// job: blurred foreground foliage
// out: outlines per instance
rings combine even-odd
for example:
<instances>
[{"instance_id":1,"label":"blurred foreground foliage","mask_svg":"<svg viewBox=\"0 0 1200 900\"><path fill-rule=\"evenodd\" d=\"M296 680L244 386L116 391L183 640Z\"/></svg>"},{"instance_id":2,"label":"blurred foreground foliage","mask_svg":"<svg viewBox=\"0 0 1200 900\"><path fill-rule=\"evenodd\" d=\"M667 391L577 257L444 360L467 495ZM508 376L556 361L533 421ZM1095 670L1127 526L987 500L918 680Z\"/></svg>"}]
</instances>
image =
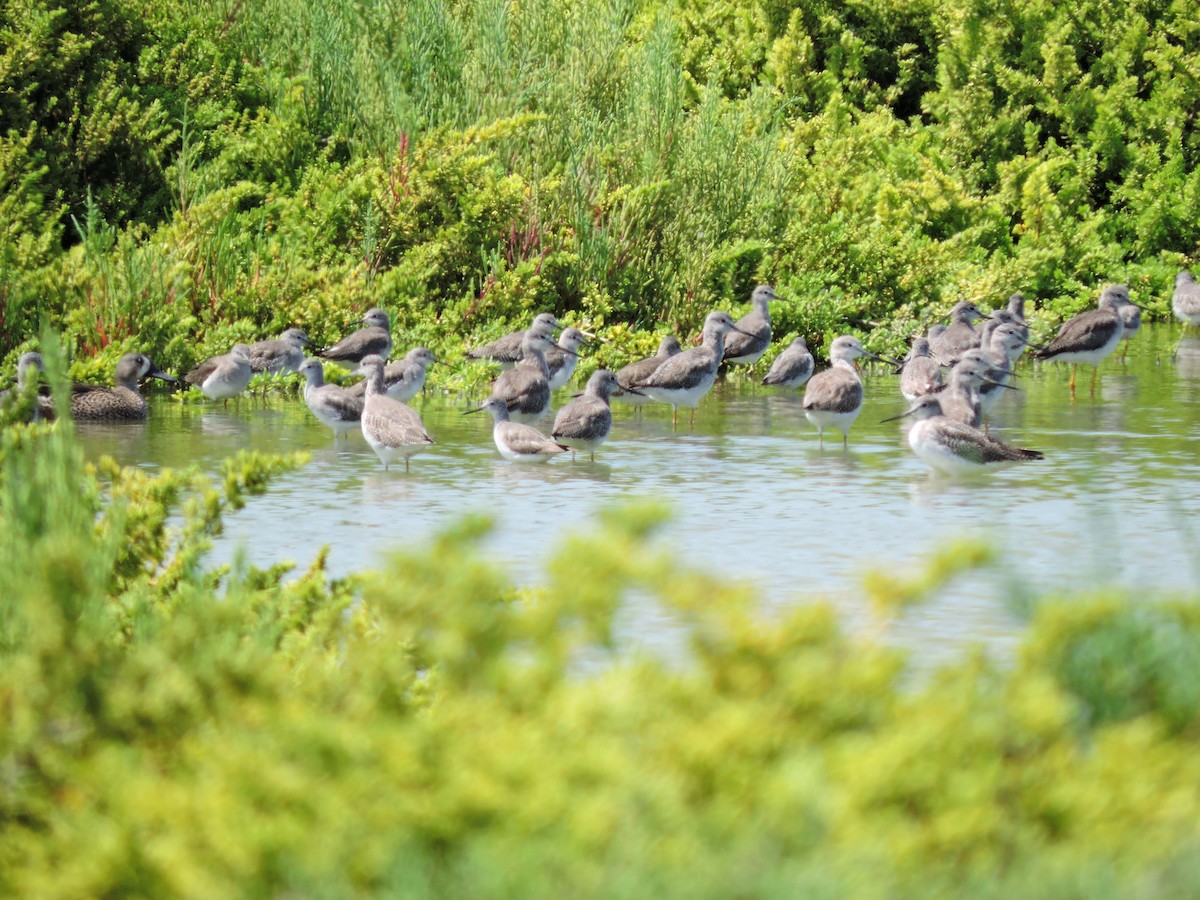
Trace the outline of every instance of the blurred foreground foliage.
<instances>
[{"instance_id":1,"label":"blurred foreground foliage","mask_svg":"<svg viewBox=\"0 0 1200 900\"><path fill-rule=\"evenodd\" d=\"M1194 601L1104 596L1042 603L1014 662L1000 667L977 654L914 678L900 652L841 631L831 606L805 604L766 619L747 590L679 566L652 540L662 509L635 505L612 511L561 544L537 589L517 589L484 555L487 522L471 519L392 559L382 571L333 581L318 556L304 573L206 565L205 549L225 513L302 459L243 455L227 462L217 484L195 473L85 466L70 427L14 426L4 430L0 454L0 893L9 896L550 896L1107 897L1196 896L1200 881L1200 609ZM880 616L899 614L966 566L986 564L988 553L959 544L900 587L872 578L867 591ZM675 621L683 650L663 656L632 650L616 638L621 607L631 601L658 604Z\"/></svg>"},{"instance_id":2,"label":"blurred foreground foliage","mask_svg":"<svg viewBox=\"0 0 1200 900\"><path fill-rule=\"evenodd\" d=\"M1051 323L1092 303L1103 281L1128 281L1136 300L1163 314L1176 270L1200 257L1200 24L1191 3L1027 0L1001 2L697 0L411 0L216 0L15 0L0 7L0 349L10 362L43 323L67 334L79 378L106 374L119 354L137 348L178 371L241 340L300 325L321 345L343 334L368 306L383 305L396 317L401 345L428 344L447 358L549 310L612 338L597 362L615 365L655 344L643 331L693 333L712 305L743 307L756 281L778 286L777 333L805 333L814 348L848 327L873 332L875 349L893 351L963 297L994 305L1020 290Z\"/></svg>"}]
</instances>

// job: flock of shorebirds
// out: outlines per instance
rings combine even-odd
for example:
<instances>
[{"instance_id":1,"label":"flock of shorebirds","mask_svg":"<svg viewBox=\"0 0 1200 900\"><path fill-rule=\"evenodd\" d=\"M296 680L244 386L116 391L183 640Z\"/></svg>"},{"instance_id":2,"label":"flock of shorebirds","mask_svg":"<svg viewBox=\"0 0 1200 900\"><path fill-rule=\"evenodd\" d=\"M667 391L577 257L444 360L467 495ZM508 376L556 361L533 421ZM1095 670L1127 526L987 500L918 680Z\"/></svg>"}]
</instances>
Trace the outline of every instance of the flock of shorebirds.
<instances>
[{"instance_id":1,"label":"flock of shorebirds","mask_svg":"<svg viewBox=\"0 0 1200 900\"><path fill-rule=\"evenodd\" d=\"M863 386L854 361L861 356L896 364L908 410L892 419L914 418L907 440L915 454L935 470L974 471L1004 463L1043 458L1041 453L1012 446L989 434L984 425L992 407L1011 385L1015 364L1028 347L1039 360L1071 363L1071 393L1078 363L1093 365L1092 391L1100 363L1139 330L1142 308L1131 301L1128 286L1116 284L1101 290L1098 307L1066 321L1053 341L1040 348L1030 343L1022 295L1013 295L1005 307L986 313L969 300L960 302L951 310L950 323L915 338L904 362L881 360L850 334L836 338L829 347L830 367L819 372L802 336L779 353L761 383L790 390L804 389L803 414L817 428L822 447L825 429L841 431L844 445L863 404ZM548 312L537 316L528 328L467 352L468 359L493 361L503 368L485 401L467 412L487 411L492 416L494 445L506 460L540 462L570 451L594 453L610 436L613 420L610 401L670 403L674 428L680 406L694 410L713 385L723 366L754 365L771 345L770 301L778 299L772 287L760 284L751 295L752 312L737 321L724 310L708 313L699 346L684 350L673 336L664 338L656 355L617 370L598 369L583 389L558 411L548 435L534 426L550 409L552 392L568 384L589 335L577 328L563 326ZM227 401L246 390L255 372L298 373L304 377L303 397L312 413L338 437L358 429L386 467L402 458L408 471L410 457L435 443L409 401L424 389L428 368L439 360L422 346L389 363L393 348L389 314L375 307L362 318L363 327L312 357L306 355L308 336L294 327L275 339L234 346L228 354L211 358L182 378L212 400ZM138 385L148 377L179 380L157 369L148 355L131 352L117 361L114 386L74 384L69 409L78 421L141 421L149 411ZM1186 269L1177 276L1171 307L1185 327L1200 327L1200 286ZM325 382L325 361L348 367L364 379L348 388ZM43 368L39 353L25 353L18 362L18 387ZM50 419L55 413L51 398L43 392L37 398L32 417Z\"/></svg>"}]
</instances>

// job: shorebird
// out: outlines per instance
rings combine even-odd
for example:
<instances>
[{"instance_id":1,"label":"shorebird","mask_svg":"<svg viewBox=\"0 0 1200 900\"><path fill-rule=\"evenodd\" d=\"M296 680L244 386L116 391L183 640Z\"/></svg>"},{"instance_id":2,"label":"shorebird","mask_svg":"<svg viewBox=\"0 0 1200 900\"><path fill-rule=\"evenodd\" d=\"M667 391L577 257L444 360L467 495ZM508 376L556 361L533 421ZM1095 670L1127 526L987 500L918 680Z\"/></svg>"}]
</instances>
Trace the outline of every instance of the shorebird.
<instances>
[{"instance_id":1,"label":"shorebird","mask_svg":"<svg viewBox=\"0 0 1200 900\"><path fill-rule=\"evenodd\" d=\"M1182 270L1176 275L1175 286L1172 298L1172 311L1184 323L1180 338L1172 355L1172 360L1177 356L1178 350L1189 327L1200 327L1200 287L1189 270Z\"/></svg>"},{"instance_id":2,"label":"shorebird","mask_svg":"<svg viewBox=\"0 0 1200 900\"><path fill-rule=\"evenodd\" d=\"M487 398L479 407L466 411L470 413L486 410L493 416L493 438L500 455L507 460L519 462L543 462L570 449L567 445L552 440L530 425L509 421L509 408L501 398L494 396Z\"/></svg>"},{"instance_id":3,"label":"shorebird","mask_svg":"<svg viewBox=\"0 0 1200 900\"><path fill-rule=\"evenodd\" d=\"M354 368L367 356L376 355L386 360L392 351L392 340L390 330L390 318L387 312L380 308L370 308L361 320L366 326L343 338L332 346L318 353L319 357L339 364L349 368Z\"/></svg>"},{"instance_id":4,"label":"shorebird","mask_svg":"<svg viewBox=\"0 0 1200 900\"><path fill-rule=\"evenodd\" d=\"M297 372L304 361L304 348L311 342L305 332L298 328L289 328L282 333L279 338L259 341L249 346L249 354L251 367L254 372L265 372L273 374Z\"/></svg>"},{"instance_id":5,"label":"shorebird","mask_svg":"<svg viewBox=\"0 0 1200 900\"><path fill-rule=\"evenodd\" d=\"M1014 359L1018 357L1028 342L1022 337L1022 326L1007 321L992 330L989 347L980 351L990 365L984 376L993 383L989 384L985 383L979 389L979 393L982 415L987 417L1013 375Z\"/></svg>"},{"instance_id":6,"label":"shorebird","mask_svg":"<svg viewBox=\"0 0 1200 900\"><path fill-rule=\"evenodd\" d=\"M503 370L511 369L523 359L522 342L528 330L520 330L509 333L490 343L468 351L465 356L469 359L482 359L500 363ZM551 313L541 313L535 317L531 326L540 330L560 331L563 327Z\"/></svg>"},{"instance_id":7,"label":"shorebird","mask_svg":"<svg viewBox=\"0 0 1200 900\"><path fill-rule=\"evenodd\" d=\"M554 440L571 448L574 460L575 452L581 450L589 452L593 462L595 449L605 442L611 429L612 415L609 401L612 394L622 389L615 374L608 369L599 369L590 376L584 391L559 410L555 420L551 435Z\"/></svg>"},{"instance_id":8,"label":"shorebird","mask_svg":"<svg viewBox=\"0 0 1200 900\"><path fill-rule=\"evenodd\" d=\"M879 357L863 348L856 336L844 335L834 340L830 348L831 367L813 376L806 385L803 403L806 418L818 429L820 445L823 449L823 433L826 427L835 427L843 433L843 447L847 446L848 432L861 410L863 399L863 385L852 360L860 356Z\"/></svg>"},{"instance_id":9,"label":"shorebird","mask_svg":"<svg viewBox=\"0 0 1200 900\"><path fill-rule=\"evenodd\" d=\"M988 317L973 302L964 300L955 304L950 313L951 324L934 338L931 331L930 342L931 352L941 365L948 367L953 366L965 352L979 346L979 335L971 323Z\"/></svg>"},{"instance_id":10,"label":"shorebird","mask_svg":"<svg viewBox=\"0 0 1200 900\"><path fill-rule=\"evenodd\" d=\"M1123 365L1126 361L1130 339L1141 329L1141 321L1142 307L1129 300L1127 295L1119 300L1118 311L1122 319L1123 331L1122 353L1120 359Z\"/></svg>"},{"instance_id":11,"label":"shorebird","mask_svg":"<svg viewBox=\"0 0 1200 900\"><path fill-rule=\"evenodd\" d=\"M17 364L17 377L15 389L0 390L0 407L5 407L10 403L16 403L18 398L24 397L31 379L37 380L44 371L44 363L42 355L34 350L21 354ZM52 398L46 394L37 393L25 422L54 421L57 416Z\"/></svg>"},{"instance_id":12,"label":"shorebird","mask_svg":"<svg viewBox=\"0 0 1200 900\"><path fill-rule=\"evenodd\" d=\"M761 283L754 290L751 297L753 311L736 322L737 331L727 336L724 349L723 363L727 365L743 364L752 365L758 361L769 347L772 334L769 301L778 299L772 287Z\"/></svg>"},{"instance_id":13,"label":"shorebird","mask_svg":"<svg viewBox=\"0 0 1200 900\"><path fill-rule=\"evenodd\" d=\"M1027 321L1025 315L1025 305L1026 301L1023 295L1019 293L1013 293L1009 298L1006 308L1010 313L1023 323Z\"/></svg>"},{"instance_id":14,"label":"shorebird","mask_svg":"<svg viewBox=\"0 0 1200 900\"><path fill-rule=\"evenodd\" d=\"M631 391L630 386L636 381L646 379L669 358L681 352L681 348L678 339L671 334L661 340L655 356L638 360L628 364L617 371L616 376L622 391L614 396L632 404L639 405L649 402L650 398L640 392Z\"/></svg>"},{"instance_id":15,"label":"shorebird","mask_svg":"<svg viewBox=\"0 0 1200 900\"><path fill-rule=\"evenodd\" d=\"M242 393L248 385L253 374L250 359L250 348L245 344L240 343L235 345L228 354L212 357L193 369L184 376L184 381L199 388L206 397L212 400L220 399L226 407L228 399Z\"/></svg>"},{"instance_id":16,"label":"shorebird","mask_svg":"<svg viewBox=\"0 0 1200 900\"><path fill-rule=\"evenodd\" d=\"M418 347L409 351L403 359L388 363L384 370L384 378L387 395L393 399L407 403L423 390L426 380L428 367L438 362L435 354L426 347ZM356 383L347 388L351 395L358 397L365 396L366 380Z\"/></svg>"},{"instance_id":17,"label":"shorebird","mask_svg":"<svg viewBox=\"0 0 1200 900\"><path fill-rule=\"evenodd\" d=\"M912 346L900 369L900 392L911 403L919 397L941 389L945 385L940 365L932 356L929 339L917 336L913 341Z\"/></svg>"},{"instance_id":18,"label":"shorebird","mask_svg":"<svg viewBox=\"0 0 1200 900\"><path fill-rule=\"evenodd\" d=\"M579 358L578 352L587 342L587 336L577 328L566 328L562 332L557 343L548 348L545 354L548 372L549 388L554 391L566 385L574 374Z\"/></svg>"},{"instance_id":19,"label":"shorebird","mask_svg":"<svg viewBox=\"0 0 1200 900\"><path fill-rule=\"evenodd\" d=\"M298 372L307 379L302 394L307 406L317 419L333 430L335 439L359 428L364 405L364 398L336 385L326 384L321 360L309 357L300 365Z\"/></svg>"},{"instance_id":20,"label":"shorebird","mask_svg":"<svg viewBox=\"0 0 1200 900\"><path fill-rule=\"evenodd\" d=\"M1006 308L991 314L1002 322L1009 322L1018 326L1021 330L1022 337L1028 341L1028 324L1025 314L1025 297L1017 292L1010 296Z\"/></svg>"},{"instance_id":21,"label":"shorebird","mask_svg":"<svg viewBox=\"0 0 1200 900\"><path fill-rule=\"evenodd\" d=\"M815 362L803 336L797 336L775 359L767 374L762 381L762 385L780 387L793 391L804 385L812 375L815 367Z\"/></svg>"},{"instance_id":22,"label":"shorebird","mask_svg":"<svg viewBox=\"0 0 1200 900\"><path fill-rule=\"evenodd\" d=\"M176 378L157 369L148 355L132 352L121 357L115 368L114 387L75 383L70 407L72 416L77 421L142 421L148 416L148 405L138 390L139 382L146 377L153 377L168 381L175 382Z\"/></svg>"},{"instance_id":23,"label":"shorebird","mask_svg":"<svg viewBox=\"0 0 1200 900\"><path fill-rule=\"evenodd\" d=\"M967 351L951 370L946 386L937 393L943 414L949 419L978 428L982 425L983 405L980 390L986 387L1015 389L989 377L992 370L992 362L982 350Z\"/></svg>"},{"instance_id":24,"label":"shorebird","mask_svg":"<svg viewBox=\"0 0 1200 900\"><path fill-rule=\"evenodd\" d=\"M1073 397L1075 390L1076 369L1079 363L1091 364L1094 368L1090 391L1094 393L1100 364L1115 348L1123 335L1124 325L1120 310L1123 301L1129 302L1127 285L1110 285L1101 292L1098 309L1082 313L1070 319L1062 325L1058 334L1047 346L1033 354L1035 359L1071 363L1072 369L1069 386Z\"/></svg>"},{"instance_id":25,"label":"shorebird","mask_svg":"<svg viewBox=\"0 0 1200 900\"><path fill-rule=\"evenodd\" d=\"M537 421L549 408L551 400L548 368L545 357L546 351L553 345L549 325L536 323L526 333L521 343L523 358L514 369L502 372L493 384L491 395L504 401L513 420L519 423L531 423Z\"/></svg>"},{"instance_id":26,"label":"shorebird","mask_svg":"<svg viewBox=\"0 0 1200 900\"><path fill-rule=\"evenodd\" d=\"M364 437L383 463L386 472L393 460L403 457L406 471L410 470L410 456L427 449L435 440L428 434L418 413L408 406L387 396L384 378L385 359L377 355L367 355L354 372L365 376L367 382L360 424Z\"/></svg>"},{"instance_id":27,"label":"shorebird","mask_svg":"<svg viewBox=\"0 0 1200 900\"><path fill-rule=\"evenodd\" d=\"M929 395L921 398L906 412L882 421L892 421L911 416L918 419L908 433L908 442L914 453L933 469L950 474L976 472L1010 462L1044 459L1042 452L1011 446L971 426L944 417L937 395Z\"/></svg>"},{"instance_id":28,"label":"shorebird","mask_svg":"<svg viewBox=\"0 0 1200 900\"><path fill-rule=\"evenodd\" d=\"M712 311L707 316L703 330L703 342L700 346L683 351L667 359L648 376L632 380L629 386L658 401L671 404L673 408L673 431L677 426L678 406L683 405L691 408L690 423L694 425L695 409L702 397L711 389L724 353L724 342L726 334L740 331L728 312Z\"/></svg>"}]
</instances>

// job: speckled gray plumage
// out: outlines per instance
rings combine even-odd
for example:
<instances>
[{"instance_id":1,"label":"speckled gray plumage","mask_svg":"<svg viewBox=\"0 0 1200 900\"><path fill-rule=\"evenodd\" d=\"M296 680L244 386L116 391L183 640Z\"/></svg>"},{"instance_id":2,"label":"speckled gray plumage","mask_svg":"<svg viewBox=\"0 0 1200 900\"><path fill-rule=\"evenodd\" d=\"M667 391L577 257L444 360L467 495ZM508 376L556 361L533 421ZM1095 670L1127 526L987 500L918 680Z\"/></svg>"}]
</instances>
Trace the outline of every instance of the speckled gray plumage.
<instances>
[{"instance_id":1,"label":"speckled gray plumage","mask_svg":"<svg viewBox=\"0 0 1200 900\"><path fill-rule=\"evenodd\" d=\"M919 397L940 389L944 384L941 368L932 355L928 339L919 336L914 341L901 369L900 388L902 395L911 402Z\"/></svg>"},{"instance_id":2,"label":"speckled gray plumage","mask_svg":"<svg viewBox=\"0 0 1200 900\"><path fill-rule=\"evenodd\" d=\"M532 423L541 417L550 406L551 397L545 353L553 343L543 331L530 328L522 342L522 360L515 368L502 373L493 384L491 395L504 401L511 417L518 422Z\"/></svg>"},{"instance_id":3,"label":"speckled gray plumage","mask_svg":"<svg viewBox=\"0 0 1200 900\"><path fill-rule=\"evenodd\" d=\"M288 328L278 338L254 342L249 349L250 366L254 372L265 372L273 374L297 372L305 358L304 349L309 343L308 337L304 331L298 328Z\"/></svg>"},{"instance_id":4,"label":"speckled gray plumage","mask_svg":"<svg viewBox=\"0 0 1200 900\"><path fill-rule=\"evenodd\" d=\"M579 358L579 352L587 342L586 334L575 328L566 328L561 334L558 341L545 352L550 390L554 391L566 385L574 374Z\"/></svg>"},{"instance_id":5,"label":"speckled gray plumage","mask_svg":"<svg viewBox=\"0 0 1200 900\"><path fill-rule=\"evenodd\" d=\"M772 334L769 301L776 299L775 291L768 285L758 285L752 294L751 301L754 308L749 314L736 321L736 326L739 330L730 333L725 340L723 359L724 364L753 364L763 355L770 345Z\"/></svg>"},{"instance_id":6,"label":"speckled gray plumage","mask_svg":"<svg viewBox=\"0 0 1200 900\"><path fill-rule=\"evenodd\" d=\"M360 320L367 326L352 333L316 355L322 358L347 366L355 366L368 356L376 355L385 360L391 355L392 341L390 330L390 317L386 311L380 308L371 308Z\"/></svg>"},{"instance_id":7,"label":"speckled gray plumage","mask_svg":"<svg viewBox=\"0 0 1200 900\"><path fill-rule=\"evenodd\" d=\"M682 351L678 339L672 335L668 335L661 340L658 350L655 356L638 360L628 364L617 371L616 376L621 386L627 388L647 378L669 358Z\"/></svg>"},{"instance_id":8,"label":"speckled gray plumage","mask_svg":"<svg viewBox=\"0 0 1200 900\"><path fill-rule=\"evenodd\" d=\"M434 440L428 433L418 413L410 407L387 396L383 373L385 363L381 356L371 355L362 360L357 371L366 377L367 385L360 425L364 437L382 461L386 470L394 459L403 458L407 472L409 466L409 457L433 444Z\"/></svg>"},{"instance_id":9,"label":"speckled gray plumage","mask_svg":"<svg viewBox=\"0 0 1200 900\"><path fill-rule=\"evenodd\" d=\"M959 301L950 312L951 324L936 336L930 336L930 346L933 356L942 366L953 366L965 352L979 346L979 334L971 323L985 317L983 313L972 301Z\"/></svg>"},{"instance_id":10,"label":"speckled gray plumage","mask_svg":"<svg viewBox=\"0 0 1200 900\"><path fill-rule=\"evenodd\" d=\"M798 336L776 357L762 383L768 386L783 387L794 390L804 385L811 377L815 369L815 359L808 349L803 336Z\"/></svg>"},{"instance_id":11,"label":"speckled gray plumage","mask_svg":"<svg viewBox=\"0 0 1200 900\"><path fill-rule=\"evenodd\" d=\"M384 369L384 381L387 395L393 399L406 403L420 393L426 383L428 366L436 362L436 356L428 348L418 347L409 351L403 359L388 363ZM359 397L365 396L366 380L348 387L348 391L353 395Z\"/></svg>"},{"instance_id":12,"label":"speckled gray plumage","mask_svg":"<svg viewBox=\"0 0 1200 900\"><path fill-rule=\"evenodd\" d=\"M300 365L299 371L306 379L303 395L307 406L317 419L333 430L336 437L346 434L359 427L364 404L364 396L356 396L340 386L325 383L321 361L315 358L308 358Z\"/></svg>"},{"instance_id":13,"label":"speckled gray plumage","mask_svg":"<svg viewBox=\"0 0 1200 900\"><path fill-rule=\"evenodd\" d=\"M551 434L554 440L569 446L574 450L584 450L594 452L608 437L612 424L612 412L610 406L610 396L621 387L614 373L606 369L599 369L590 377L584 392L559 410Z\"/></svg>"},{"instance_id":14,"label":"speckled gray plumage","mask_svg":"<svg viewBox=\"0 0 1200 900\"><path fill-rule=\"evenodd\" d=\"M522 343L527 333L527 329L511 332L492 342L470 350L466 354L467 359L488 360L512 366L523 359ZM546 329L548 333L558 329L562 326L551 313L540 313L534 318L531 328L538 329Z\"/></svg>"}]
</instances>

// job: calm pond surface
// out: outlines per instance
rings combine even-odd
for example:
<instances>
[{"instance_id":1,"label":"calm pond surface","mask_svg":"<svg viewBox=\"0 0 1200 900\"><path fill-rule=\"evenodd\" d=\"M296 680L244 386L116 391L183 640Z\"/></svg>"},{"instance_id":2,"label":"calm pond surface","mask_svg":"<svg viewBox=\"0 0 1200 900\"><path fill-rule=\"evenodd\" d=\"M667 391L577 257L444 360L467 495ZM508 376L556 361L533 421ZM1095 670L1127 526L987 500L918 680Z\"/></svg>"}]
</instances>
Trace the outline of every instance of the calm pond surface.
<instances>
[{"instance_id":1,"label":"calm pond surface","mask_svg":"<svg viewBox=\"0 0 1200 900\"><path fill-rule=\"evenodd\" d=\"M79 427L89 458L104 454L151 469L196 464L208 472L236 450L309 451L313 460L231 515L211 557L219 564L241 551L258 567L290 559L303 568L322 545L330 545L329 569L335 576L381 565L389 549L417 546L467 512L486 513L497 523L488 548L518 582L535 581L561 534L588 525L594 511L624 499L650 497L668 501L675 515L658 540L686 563L755 587L772 607L823 599L835 603L852 631L866 623L861 578L870 567L914 573L938 542L967 535L987 537L1000 548L1003 567L959 578L934 601L906 613L889 636L929 660L978 642L1004 653L1021 627L1006 598L1026 591L1067 593L1113 582L1147 593L1193 590L1200 581L1200 450L1200 339L1188 338L1175 362L1169 359L1178 328L1156 327L1135 337L1127 366L1109 359L1094 397L1088 395L1089 367L1081 368L1077 400L1069 398L1067 366L1020 364L1019 392L1008 392L994 410L993 432L1011 443L1044 451L1047 460L1011 467L968 482L935 475L911 453L899 423L879 421L906 409L895 377L880 368L865 374L866 403L844 452L836 436L819 449L816 432L803 417L800 393L778 394L735 374L701 403L692 432L682 411L679 434L672 434L669 406L616 407L614 431L593 462L565 457L537 466L507 463L494 450L487 415L461 416L469 400L433 392L415 404L438 443L432 452L414 457L411 475L396 467L386 473L359 433L338 441L311 416L300 397L242 398L227 408L155 398L150 423L136 427ZM673 643L670 614L634 599L621 627L628 645L652 649ZM565 389L555 397L555 408L571 396Z\"/></svg>"}]
</instances>

